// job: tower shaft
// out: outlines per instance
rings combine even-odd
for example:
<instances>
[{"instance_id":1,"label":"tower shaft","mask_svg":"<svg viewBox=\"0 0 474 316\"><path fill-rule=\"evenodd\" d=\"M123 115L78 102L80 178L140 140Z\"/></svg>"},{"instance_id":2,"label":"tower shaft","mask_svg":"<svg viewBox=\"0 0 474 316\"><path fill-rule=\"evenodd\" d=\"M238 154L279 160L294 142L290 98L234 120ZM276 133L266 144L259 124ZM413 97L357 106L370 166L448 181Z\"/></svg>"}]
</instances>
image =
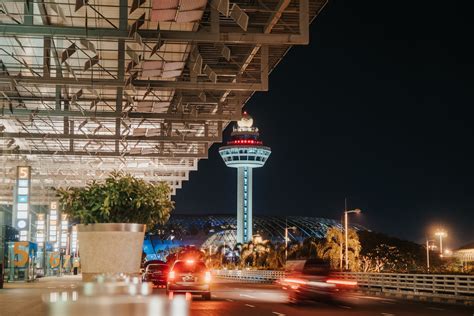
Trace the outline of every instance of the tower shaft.
<instances>
[{"instance_id":1,"label":"tower shaft","mask_svg":"<svg viewBox=\"0 0 474 316\"><path fill-rule=\"evenodd\" d=\"M252 168L247 166L237 167L238 176L237 174L237 186L238 190L237 195L237 243L246 243L252 240L253 235L252 210L252 184L253 180L252 173Z\"/></svg>"}]
</instances>

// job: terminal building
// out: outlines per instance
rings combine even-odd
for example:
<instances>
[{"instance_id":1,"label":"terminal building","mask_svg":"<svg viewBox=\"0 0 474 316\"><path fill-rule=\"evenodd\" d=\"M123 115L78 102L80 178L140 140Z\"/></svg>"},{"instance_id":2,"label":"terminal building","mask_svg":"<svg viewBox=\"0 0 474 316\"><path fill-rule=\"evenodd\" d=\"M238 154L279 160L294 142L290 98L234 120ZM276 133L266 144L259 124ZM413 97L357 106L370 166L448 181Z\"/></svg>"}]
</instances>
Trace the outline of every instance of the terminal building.
<instances>
[{"instance_id":1,"label":"terminal building","mask_svg":"<svg viewBox=\"0 0 474 316\"><path fill-rule=\"evenodd\" d=\"M21 242L38 245L38 252L57 254L73 243L74 232L68 219L63 217L57 206L55 187L82 187L92 180L103 180L113 169L126 172L150 182L168 182L174 195L197 169L199 160L207 158L210 145L222 142L223 131L229 124L242 119L242 109L255 92L264 92L269 90L269 76L293 45L308 45L310 25L324 7L328 0L210 1L206 0L153 1L118 0L114 1L3 1L0 19L0 105L3 110L0 116L0 226L7 225L17 230ZM20 269L28 270L30 262Z\"/></svg>"},{"instance_id":2,"label":"terminal building","mask_svg":"<svg viewBox=\"0 0 474 316\"><path fill-rule=\"evenodd\" d=\"M466 244L457 249L453 252L454 257L457 258L465 269L470 269L474 270L474 242L473 242Z\"/></svg>"}]
</instances>

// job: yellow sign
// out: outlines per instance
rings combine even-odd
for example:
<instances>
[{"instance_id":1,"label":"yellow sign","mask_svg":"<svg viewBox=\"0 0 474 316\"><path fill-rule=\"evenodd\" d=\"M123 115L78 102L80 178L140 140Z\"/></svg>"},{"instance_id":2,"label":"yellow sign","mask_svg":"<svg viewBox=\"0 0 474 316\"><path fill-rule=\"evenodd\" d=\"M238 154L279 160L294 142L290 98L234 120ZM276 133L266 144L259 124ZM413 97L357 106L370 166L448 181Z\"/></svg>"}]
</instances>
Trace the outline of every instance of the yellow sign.
<instances>
[{"instance_id":1,"label":"yellow sign","mask_svg":"<svg viewBox=\"0 0 474 316\"><path fill-rule=\"evenodd\" d=\"M52 252L51 254L50 252L49 263L51 268L58 268L60 264L60 256L59 252Z\"/></svg>"},{"instance_id":2,"label":"yellow sign","mask_svg":"<svg viewBox=\"0 0 474 316\"><path fill-rule=\"evenodd\" d=\"M14 242L14 266L17 267L25 267L28 262L29 258L29 250L28 252L29 246L29 242L25 241L21 241L23 242Z\"/></svg>"},{"instance_id":3,"label":"yellow sign","mask_svg":"<svg viewBox=\"0 0 474 316\"><path fill-rule=\"evenodd\" d=\"M71 256L69 255L65 255L63 258L63 268L65 269L69 269L70 267L70 262Z\"/></svg>"}]
</instances>

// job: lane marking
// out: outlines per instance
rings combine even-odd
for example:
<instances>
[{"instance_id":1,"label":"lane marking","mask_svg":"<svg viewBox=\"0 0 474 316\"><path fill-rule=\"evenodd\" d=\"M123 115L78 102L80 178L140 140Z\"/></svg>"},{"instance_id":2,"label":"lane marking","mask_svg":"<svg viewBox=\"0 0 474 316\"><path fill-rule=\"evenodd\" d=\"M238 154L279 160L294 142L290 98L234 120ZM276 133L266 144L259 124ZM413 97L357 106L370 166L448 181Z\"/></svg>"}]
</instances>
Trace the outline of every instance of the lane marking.
<instances>
[{"instance_id":1,"label":"lane marking","mask_svg":"<svg viewBox=\"0 0 474 316\"><path fill-rule=\"evenodd\" d=\"M253 308L256 306L249 304L245 304L245 306Z\"/></svg>"},{"instance_id":2,"label":"lane marking","mask_svg":"<svg viewBox=\"0 0 474 316\"><path fill-rule=\"evenodd\" d=\"M381 301L381 303L386 304L391 304L392 305L397 303L390 301Z\"/></svg>"},{"instance_id":3,"label":"lane marking","mask_svg":"<svg viewBox=\"0 0 474 316\"><path fill-rule=\"evenodd\" d=\"M242 297L252 298L256 298L254 296L245 294L238 294Z\"/></svg>"},{"instance_id":4,"label":"lane marking","mask_svg":"<svg viewBox=\"0 0 474 316\"><path fill-rule=\"evenodd\" d=\"M231 302L235 301L231 299L226 299L227 301Z\"/></svg>"},{"instance_id":5,"label":"lane marking","mask_svg":"<svg viewBox=\"0 0 474 316\"><path fill-rule=\"evenodd\" d=\"M428 309L440 311L444 311L446 309L434 307L428 307Z\"/></svg>"},{"instance_id":6,"label":"lane marking","mask_svg":"<svg viewBox=\"0 0 474 316\"><path fill-rule=\"evenodd\" d=\"M286 316L286 314L278 313L280 312L271 312L274 314L278 316Z\"/></svg>"},{"instance_id":7,"label":"lane marking","mask_svg":"<svg viewBox=\"0 0 474 316\"><path fill-rule=\"evenodd\" d=\"M390 301L394 302L396 301L391 299L379 297L365 296L355 296L362 299L366 299L382 301Z\"/></svg>"},{"instance_id":8,"label":"lane marking","mask_svg":"<svg viewBox=\"0 0 474 316\"><path fill-rule=\"evenodd\" d=\"M349 306L339 305L340 308L348 309L352 309L353 308Z\"/></svg>"}]
</instances>

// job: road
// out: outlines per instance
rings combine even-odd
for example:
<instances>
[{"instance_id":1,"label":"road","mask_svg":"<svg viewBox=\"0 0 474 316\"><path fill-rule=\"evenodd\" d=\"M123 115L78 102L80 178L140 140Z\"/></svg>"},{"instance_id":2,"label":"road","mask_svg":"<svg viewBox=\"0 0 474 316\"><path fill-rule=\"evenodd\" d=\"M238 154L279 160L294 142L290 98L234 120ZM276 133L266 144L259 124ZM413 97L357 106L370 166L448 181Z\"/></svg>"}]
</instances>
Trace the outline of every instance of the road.
<instances>
[{"instance_id":1,"label":"road","mask_svg":"<svg viewBox=\"0 0 474 316\"><path fill-rule=\"evenodd\" d=\"M288 304L286 293L274 285L248 284L224 282L215 285L213 291L213 299L209 302L197 297L191 298L191 316L215 316L220 315L231 316L258 315L279 316L286 315L290 316L295 315L299 316L350 315L378 316L427 315L433 316L442 315L448 315L452 316L463 315L474 316L474 307L468 307L453 305L418 302L360 295L352 295L341 302L329 304L323 303L308 303L295 306Z\"/></svg>"},{"instance_id":2,"label":"road","mask_svg":"<svg viewBox=\"0 0 474 316\"><path fill-rule=\"evenodd\" d=\"M311 303L294 306L287 303L287 294L275 285L237 283L225 280L215 280L212 301L204 301L199 297L186 296L190 307L190 316L233 316L262 315L271 316L294 315L298 316L351 315L383 316L422 315L438 316L443 315L456 316L461 315L474 316L474 306L465 306L428 303L360 295L353 295L340 302L331 304L319 303ZM0 290L0 316L32 315L39 316L47 315L49 311L41 299L55 297L59 300L74 298L74 293L81 299L82 286L79 277L47 277L33 283L11 283L5 284L5 289ZM155 289L153 294L166 300L164 289ZM173 300L184 300L183 296L173 298ZM91 313L95 316L105 315L103 313ZM63 312L55 315L66 316ZM184 312L175 316L185 316ZM81 316L90 314L81 312Z\"/></svg>"}]
</instances>

